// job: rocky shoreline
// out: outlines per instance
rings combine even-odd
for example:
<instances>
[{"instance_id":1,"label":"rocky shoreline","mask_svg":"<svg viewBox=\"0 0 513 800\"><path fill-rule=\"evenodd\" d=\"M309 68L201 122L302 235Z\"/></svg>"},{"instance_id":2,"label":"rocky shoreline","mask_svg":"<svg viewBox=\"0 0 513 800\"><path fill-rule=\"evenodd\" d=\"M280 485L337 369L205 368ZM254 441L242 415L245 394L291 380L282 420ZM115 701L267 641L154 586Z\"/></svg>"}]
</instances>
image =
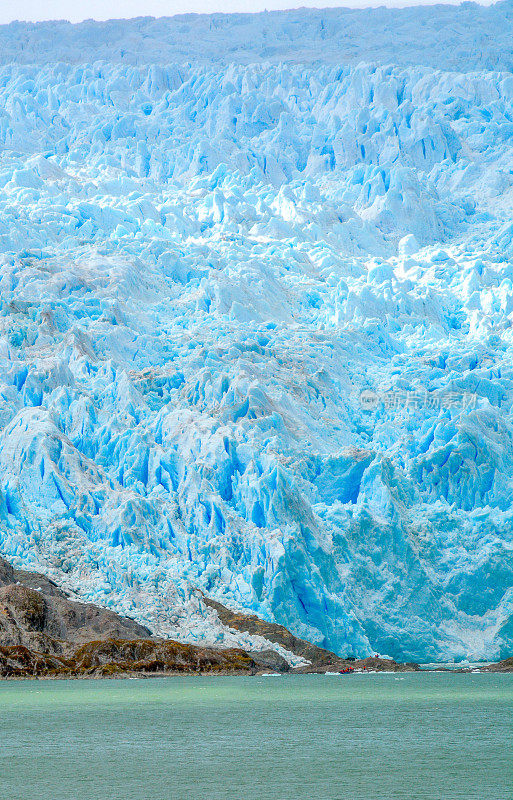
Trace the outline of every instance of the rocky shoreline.
<instances>
[{"instance_id":1,"label":"rocky shoreline","mask_svg":"<svg viewBox=\"0 0 513 800\"><path fill-rule=\"evenodd\" d=\"M256 675L268 673L317 674L352 672L417 672L422 669L417 663L402 663L376 656L363 659L344 658L299 638L282 626L255 617L234 612L205 596L204 602L216 611L223 625L232 630L242 631L260 637L269 643L269 649L249 651L239 648L204 647L153 637L149 630L131 619L94 605L73 600L43 575L15 569L0 557L0 679L52 679L148 677L174 675ZM513 672L513 657L501 662L480 667L481 672ZM307 661L303 666L292 668L280 652L271 648L273 644ZM461 668L458 672L472 671Z\"/></svg>"},{"instance_id":2,"label":"rocky shoreline","mask_svg":"<svg viewBox=\"0 0 513 800\"><path fill-rule=\"evenodd\" d=\"M421 670L418 664L402 664L394 661L372 657L355 661L338 660L332 663L320 665L312 664L297 668L290 668L286 661L276 663L275 654L268 651L249 652L236 648L217 649L184 644L168 640L141 639L133 640L109 639L89 642L66 656L60 656L33 651L22 645L0 646L0 679L45 678L86 678L143 677L177 675L259 675L267 673L310 674L333 674L341 672L408 672Z\"/></svg>"},{"instance_id":3,"label":"rocky shoreline","mask_svg":"<svg viewBox=\"0 0 513 800\"><path fill-rule=\"evenodd\" d=\"M243 650L236 649L216 650L212 648L201 648L172 641L157 641L149 639L129 640L110 639L90 642L66 656L37 653L23 646L0 646L0 676L8 678L57 678L139 676L174 674L251 674L259 669L258 663Z\"/></svg>"},{"instance_id":4,"label":"rocky shoreline","mask_svg":"<svg viewBox=\"0 0 513 800\"><path fill-rule=\"evenodd\" d=\"M500 673L506 673L513 672L513 656L505 659L498 662L487 664L481 667L477 668L479 672ZM476 668L470 669L466 668L464 669L456 670L459 672L469 672L476 671Z\"/></svg>"}]
</instances>

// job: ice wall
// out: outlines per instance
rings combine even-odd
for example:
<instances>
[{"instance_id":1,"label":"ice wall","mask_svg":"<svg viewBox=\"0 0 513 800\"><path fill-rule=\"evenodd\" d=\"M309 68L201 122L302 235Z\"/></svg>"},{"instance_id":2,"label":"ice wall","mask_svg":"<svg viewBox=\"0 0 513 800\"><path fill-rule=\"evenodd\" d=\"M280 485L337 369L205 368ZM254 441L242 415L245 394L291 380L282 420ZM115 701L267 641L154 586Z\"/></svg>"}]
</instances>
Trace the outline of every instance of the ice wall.
<instances>
[{"instance_id":1,"label":"ice wall","mask_svg":"<svg viewBox=\"0 0 513 800\"><path fill-rule=\"evenodd\" d=\"M399 658L434 659L509 655L513 643L512 402L513 76L485 69L493 64L493 43L475 52L475 72L434 71L428 66L156 63L164 56L149 48L146 67L109 63L9 65L0 69L0 550L19 565L38 567L85 597L131 614L156 630L190 640L228 641L213 613L202 606L200 590L235 608L255 612L339 653L379 651ZM65 56L82 32L108 30L84 24L48 41L49 27L10 26L0 33L13 49L22 31L30 30L20 61L47 51ZM321 11L277 16L288 27L302 20L305 43ZM131 53L138 54L145 25L159 31L171 22L135 21L115 29L138 32ZM489 19L506 3L493 10L468 5L457 13ZM392 52L390 29L379 46ZM204 17L177 24L206 25ZM199 41L188 43L191 63ZM507 46L497 62L506 70ZM321 12L337 20L347 12ZM396 19L418 19L405 10Z\"/></svg>"}]
</instances>

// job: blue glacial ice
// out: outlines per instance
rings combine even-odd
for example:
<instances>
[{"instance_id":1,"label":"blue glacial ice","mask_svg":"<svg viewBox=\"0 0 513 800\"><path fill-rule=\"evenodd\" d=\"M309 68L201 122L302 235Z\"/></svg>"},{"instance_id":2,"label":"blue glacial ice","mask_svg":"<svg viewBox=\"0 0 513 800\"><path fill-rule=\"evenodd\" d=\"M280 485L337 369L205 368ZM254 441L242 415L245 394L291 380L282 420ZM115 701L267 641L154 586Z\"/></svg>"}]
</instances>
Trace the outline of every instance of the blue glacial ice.
<instances>
[{"instance_id":1,"label":"blue glacial ice","mask_svg":"<svg viewBox=\"0 0 513 800\"><path fill-rule=\"evenodd\" d=\"M236 609L256 613L338 653L384 653L403 659L432 660L505 657L513 649L513 224L513 5L504 2L487 9L468 4L450 8L452 28L435 28L432 9L350 12L354 48L343 43L345 11L301 11L251 17L198 17L69 26L64 23L1 28L0 85L0 551L18 565L42 570L78 595L129 614L161 633L186 640L247 644L247 636L227 631L201 599L203 592ZM373 56L369 35L383 23L385 13L390 23ZM498 34L468 50L481 25ZM328 41L323 64L318 41L323 23ZM172 35L180 25L190 25L190 41ZM216 46L200 47L206 26ZM394 25L405 43L396 58ZM449 44L459 21L460 49ZM417 37L420 22L432 39ZM115 43L109 60L107 30Z\"/></svg>"}]
</instances>

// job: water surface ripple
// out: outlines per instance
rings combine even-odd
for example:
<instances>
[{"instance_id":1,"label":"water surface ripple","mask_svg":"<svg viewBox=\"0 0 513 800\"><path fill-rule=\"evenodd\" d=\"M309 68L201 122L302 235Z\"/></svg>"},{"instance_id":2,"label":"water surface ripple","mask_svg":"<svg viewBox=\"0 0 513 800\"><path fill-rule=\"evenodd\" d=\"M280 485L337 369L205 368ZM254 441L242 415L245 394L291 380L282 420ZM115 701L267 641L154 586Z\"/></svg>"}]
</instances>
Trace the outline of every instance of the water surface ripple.
<instances>
[{"instance_id":1,"label":"water surface ripple","mask_svg":"<svg viewBox=\"0 0 513 800\"><path fill-rule=\"evenodd\" d=\"M236 800L428 800L510 800L513 796L511 730L513 715L513 675L427 673L399 675L246 677L184 677L145 680L0 682L0 794L3 800Z\"/></svg>"}]
</instances>

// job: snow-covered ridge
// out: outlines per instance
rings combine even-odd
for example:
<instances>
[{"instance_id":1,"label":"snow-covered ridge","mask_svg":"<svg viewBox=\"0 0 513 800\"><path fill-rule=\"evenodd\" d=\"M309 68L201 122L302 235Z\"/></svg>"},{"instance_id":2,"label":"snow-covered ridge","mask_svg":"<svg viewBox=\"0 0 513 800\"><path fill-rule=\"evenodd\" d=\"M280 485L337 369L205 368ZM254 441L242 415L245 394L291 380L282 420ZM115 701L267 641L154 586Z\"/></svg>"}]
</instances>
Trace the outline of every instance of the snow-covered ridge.
<instances>
[{"instance_id":1,"label":"snow-covered ridge","mask_svg":"<svg viewBox=\"0 0 513 800\"><path fill-rule=\"evenodd\" d=\"M511 70L513 63L512 35L513 7L511 0L506 0L487 7L469 2L459 5L422 6L399 9L304 9L253 14L182 15L163 19L143 18L102 22L88 21L73 25L67 22L21 23L0 26L0 63L46 63L54 61L81 63L102 60L129 64L172 63L238 63L271 62L357 64L362 61L408 65L421 65L466 71L476 69Z\"/></svg>"},{"instance_id":2,"label":"snow-covered ridge","mask_svg":"<svg viewBox=\"0 0 513 800\"><path fill-rule=\"evenodd\" d=\"M401 658L497 657L512 650L513 523L510 500L513 465L512 311L513 77L504 71L442 72L425 66L329 65L190 65L54 64L0 67L0 550L19 565L43 570L87 598L129 614L158 631L191 641L233 641L201 603L201 590L227 604L282 623L301 636L342 653L379 651Z\"/></svg>"}]
</instances>

